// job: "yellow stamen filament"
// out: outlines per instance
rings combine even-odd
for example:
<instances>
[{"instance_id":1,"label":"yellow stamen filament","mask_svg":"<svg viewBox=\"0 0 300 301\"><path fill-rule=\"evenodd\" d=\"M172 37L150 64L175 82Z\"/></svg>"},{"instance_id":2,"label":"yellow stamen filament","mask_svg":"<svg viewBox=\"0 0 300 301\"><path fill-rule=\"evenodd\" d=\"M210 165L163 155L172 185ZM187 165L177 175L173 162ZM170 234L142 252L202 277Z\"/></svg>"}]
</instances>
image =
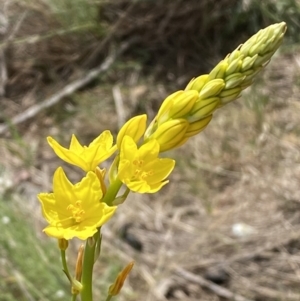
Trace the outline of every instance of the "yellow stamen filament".
<instances>
[{"instance_id":1,"label":"yellow stamen filament","mask_svg":"<svg viewBox=\"0 0 300 301\"><path fill-rule=\"evenodd\" d=\"M142 167L144 163L144 160L140 160L137 159L133 160L133 163L132 161L133 165L136 165L138 167Z\"/></svg>"},{"instance_id":2,"label":"yellow stamen filament","mask_svg":"<svg viewBox=\"0 0 300 301\"><path fill-rule=\"evenodd\" d=\"M142 168L144 164L144 162L145 161L136 159L132 163L136 168L134 172L134 175L132 180L136 180L138 179L145 180L148 176L152 176L154 174L154 170L144 171Z\"/></svg>"},{"instance_id":3,"label":"yellow stamen filament","mask_svg":"<svg viewBox=\"0 0 300 301\"><path fill-rule=\"evenodd\" d=\"M73 218L77 223L80 223L84 218L85 212L82 208L82 202L79 200L78 199L75 203L75 205L72 204L68 205L67 210L71 211Z\"/></svg>"}]
</instances>

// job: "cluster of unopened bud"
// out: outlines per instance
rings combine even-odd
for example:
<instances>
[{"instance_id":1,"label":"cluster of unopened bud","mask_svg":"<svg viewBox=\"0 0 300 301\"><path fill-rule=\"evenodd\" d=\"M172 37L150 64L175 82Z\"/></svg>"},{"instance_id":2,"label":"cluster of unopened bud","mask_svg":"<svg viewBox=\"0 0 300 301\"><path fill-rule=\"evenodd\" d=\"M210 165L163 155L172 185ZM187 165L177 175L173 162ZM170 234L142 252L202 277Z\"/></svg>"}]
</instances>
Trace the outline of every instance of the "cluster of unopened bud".
<instances>
[{"instance_id":1,"label":"cluster of unopened bud","mask_svg":"<svg viewBox=\"0 0 300 301\"><path fill-rule=\"evenodd\" d=\"M163 102L158 113L147 129L145 135L145 140L156 139L160 144L160 151L163 152L182 145L191 137L199 133L207 126L211 119L214 111L218 108L238 98L242 91L246 88L251 85L254 78L269 61L272 56L281 44L287 25L284 22L272 25L260 31L226 57L208 74L202 75L191 80L184 91L177 91L166 98Z\"/></svg>"}]
</instances>

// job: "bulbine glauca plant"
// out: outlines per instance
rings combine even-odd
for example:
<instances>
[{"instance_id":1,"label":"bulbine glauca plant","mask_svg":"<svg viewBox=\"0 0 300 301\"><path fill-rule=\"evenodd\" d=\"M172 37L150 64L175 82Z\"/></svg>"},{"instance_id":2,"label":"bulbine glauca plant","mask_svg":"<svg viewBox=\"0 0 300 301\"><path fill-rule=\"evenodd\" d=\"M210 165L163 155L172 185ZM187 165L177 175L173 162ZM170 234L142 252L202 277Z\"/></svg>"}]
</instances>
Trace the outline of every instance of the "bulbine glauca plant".
<instances>
[{"instance_id":1,"label":"bulbine glauca plant","mask_svg":"<svg viewBox=\"0 0 300 301\"><path fill-rule=\"evenodd\" d=\"M93 266L100 256L102 235L101 228L114 214L118 210L122 210L122 206L130 192L141 193L155 193L168 183L168 177L174 168L175 160L168 158L160 158L160 153L176 148L184 144L188 139L204 130L212 118L214 111L239 97L242 91L252 84L255 77L269 61L280 45L286 30L286 24L282 22L261 30L227 56L208 74L202 75L191 80L185 89L169 95L163 102L155 118L147 125L147 115L136 116L125 123L118 133L115 143L111 132L106 130L97 137L87 146L82 145L73 134L69 148L62 147L53 137L48 137L48 142L58 157L64 161L80 168L85 174L81 181L74 184L70 182L62 167L57 168L53 177L53 193L39 193L38 198L42 207L42 213L49 225L43 230L47 235L58 239L58 244L61 254L63 270L70 283L71 299L75 300L80 296L82 301L93 301L92 286ZM78 252L75 274L70 274L66 257L69 239L78 238L86 243L81 246ZM120 292L124 282L134 265L131 261L120 273L108 289L106 299L109 300ZM106 159L113 157L113 162L108 170L99 168Z\"/></svg>"}]
</instances>

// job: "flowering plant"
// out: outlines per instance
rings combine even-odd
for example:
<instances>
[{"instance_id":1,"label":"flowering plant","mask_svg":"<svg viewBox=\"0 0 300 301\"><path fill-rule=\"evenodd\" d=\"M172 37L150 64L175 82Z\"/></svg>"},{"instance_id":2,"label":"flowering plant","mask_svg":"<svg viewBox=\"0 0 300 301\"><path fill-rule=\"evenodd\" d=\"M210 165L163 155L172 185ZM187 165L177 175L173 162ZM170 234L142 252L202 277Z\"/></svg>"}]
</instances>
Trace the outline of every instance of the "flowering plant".
<instances>
[{"instance_id":1,"label":"flowering plant","mask_svg":"<svg viewBox=\"0 0 300 301\"><path fill-rule=\"evenodd\" d=\"M42 207L42 213L49 225L43 231L48 235L58 239L64 273L70 282L72 301L80 295L82 301L93 301L92 286L93 265L100 255L101 239L101 227L111 218L118 208L126 199L130 192L141 193L156 193L169 182L168 178L175 166L175 160L168 158L160 158L160 153L176 148L184 144L188 139L204 130L211 120L215 110L238 98L243 90L249 86L255 77L269 61L280 45L286 30L286 25L283 21L261 30L218 63L210 73L192 79L184 90L178 91L170 95L163 101L157 114L147 127L147 118L145 114L134 117L125 123L118 133L115 144L112 135L108 130L103 132L87 146L82 146L73 134L69 148L62 147L53 137L48 137L48 143L59 158L82 169L86 174L79 183L73 184L69 181L62 167L58 167L53 176L53 193L39 193L38 198ZM74 277L69 271L65 253L68 247L68 241L76 237L87 242L79 248ZM133 261L120 272L115 281L108 289L106 301L119 293L125 280L133 266ZM113 161L108 171L99 167L105 160L114 156ZM122 186L126 191L120 193Z\"/></svg>"}]
</instances>

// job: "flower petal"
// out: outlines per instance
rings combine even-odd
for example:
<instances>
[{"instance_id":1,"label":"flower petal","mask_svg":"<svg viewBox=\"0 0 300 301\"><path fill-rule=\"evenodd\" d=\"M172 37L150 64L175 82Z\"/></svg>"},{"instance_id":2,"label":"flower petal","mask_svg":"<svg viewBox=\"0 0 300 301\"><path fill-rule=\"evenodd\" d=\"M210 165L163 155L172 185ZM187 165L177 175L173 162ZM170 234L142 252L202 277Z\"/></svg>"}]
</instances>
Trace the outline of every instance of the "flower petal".
<instances>
[{"instance_id":1,"label":"flower petal","mask_svg":"<svg viewBox=\"0 0 300 301\"><path fill-rule=\"evenodd\" d=\"M147 177L147 181L152 184L157 183L167 178L170 174L174 168L175 164L175 160L173 160L168 158L164 158L162 159L158 159L154 162L151 165L151 169L154 170L154 174ZM145 169L147 168L146 166Z\"/></svg>"},{"instance_id":2,"label":"flower petal","mask_svg":"<svg viewBox=\"0 0 300 301\"><path fill-rule=\"evenodd\" d=\"M139 153L139 157L144 160L149 162L150 161L155 160L158 156L160 148L159 143L154 139L152 140L151 140L140 147L138 153Z\"/></svg>"},{"instance_id":3,"label":"flower petal","mask_svg":"<svg viewBox=\"0 0 300 301\"><path fill-rule=\"evenodd\" d=\"M125 136L122 141L121 148L120 157L120 161L125 160L133 161L137 153L137 146L133 139L131 137L127 136Z\"/></svg>"},{"instance_id":4,"label":"flower petal","mask_svg":"<svg viewBox=\"0 0 300 301\"><path fill-rule=\"evenodd\" d=\"M81 146L74 134L71 140L70 146L70 150L63 147L56 141L51 137L47 138L49 144L57 155L59 157L66 162L72 164L81 168L86 172L95 170L97 166L108 158L116 151L117 147L113 145L113 137L109 131L105 131L92 141L89 146Z\"/></svg>"},{"instance_id":5,"label":"flower petal","mask_svg":"<svg viewBox=\"0 0 300 301\"><path fill-rule=\"evenodd\" d=\"M64 161L68 163L73 165L78 166L86 171L87 165L84 159L79 156L79 153L75 153L74 151L70 151L70 150L63 147L55 140L51 137L48 137L47 140L49 144L52 148L58 157Z\"/></svg>"},{"instance_id":6,"label":"flower petal","mask_svg":"<svg viewBox=\"0 0 300 301\"><path fill-rule=\"evenodd\" d=\"M72 136L70 144L69 150L75 152L75 153L79 153L83 152L84 148L83 147L79 142L74 134L72 134Z\"/></svg>"}]
</instances>

